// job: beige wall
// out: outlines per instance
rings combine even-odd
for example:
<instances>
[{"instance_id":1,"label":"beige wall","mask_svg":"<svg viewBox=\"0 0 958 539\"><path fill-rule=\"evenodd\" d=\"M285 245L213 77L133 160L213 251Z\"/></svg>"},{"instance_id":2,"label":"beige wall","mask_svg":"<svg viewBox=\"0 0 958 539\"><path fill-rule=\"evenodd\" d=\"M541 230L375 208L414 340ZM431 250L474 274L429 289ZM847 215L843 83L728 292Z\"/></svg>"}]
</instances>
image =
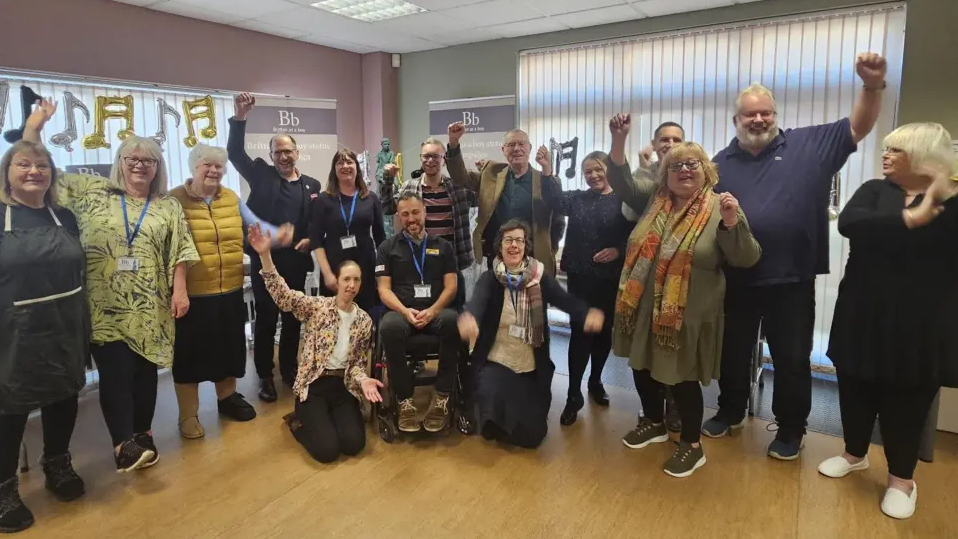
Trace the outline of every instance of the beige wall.
<instances>
[{"instance_id":1,"label":"beige wall","mask_svg":"<svg viewBox=\"0 0 958 539\"><path fill-rule=\"evenodd\" d=\"M408 155L414 155L421 140L428 135L428 101L512 94L516 92L517 55L520 50L579 42L683 29L698 26L726 23L856 5L882 3L874 0L768 0L699 12L646 19L550 34L469 44L426 52L403 55L399 76L400 149ZM958 16L958 0L909 0L908 7L902 90L899 112L899 123L923 120L941 122L958 138L958 30L954 27Z\"/></svg>"}]
</instances>

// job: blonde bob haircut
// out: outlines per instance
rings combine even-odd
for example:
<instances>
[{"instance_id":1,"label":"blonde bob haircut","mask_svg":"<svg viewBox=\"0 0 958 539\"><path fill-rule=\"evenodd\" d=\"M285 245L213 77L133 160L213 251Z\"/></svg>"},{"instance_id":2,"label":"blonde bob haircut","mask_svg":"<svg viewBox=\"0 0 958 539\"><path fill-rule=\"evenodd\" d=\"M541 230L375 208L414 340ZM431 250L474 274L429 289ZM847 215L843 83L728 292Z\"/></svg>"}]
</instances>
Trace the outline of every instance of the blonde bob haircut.
<instances>
[{"instance_id":1,"label":"blonde bob haircut","mask_svg":"<svg viewBox=\"0 0 958 539\"><path fill-rule=\"evenodd\" d=\"M154 177L150 185L149 195L163 195L167 193L168 183L168 176L167 167L160 147L154 139L136 136L131 136L122 142L116 152L108 183L109 188L117 192L126 192L124 173L126 165L123 159L130 156L136 150L141 150L157 162Z\"/></svg>"},{"instance_id":2,"label":"blonde bob haircut","mask_svg":"<svg viewBox=\"0 0 958 539\"><path fill-rule=\"evenodd\" d=\"M206 162L219 164L225 167L228 157L227 151L223 148L199 143L191 151L188 157L188 164L191 175L194 173L196 168L201 164Z\"/></svg>"},{"instance_id":3,"label":"blonde bob haircut","mask_svg":"<svg viewBox=\"0 0 958 539\"><path fill-rule=\"evenodd\" d=\"M886 149L894 149L899 150L907 154L911 168L911 172L917 172L926 167L946 167L949 174L955 174L958 170L956 163L957 158L953 149L951 135L941 124L931 122L908 123L895 129L885 137L883 143Z\"/></svg>"},{"instance_id":4,"label":"blonde bob haircut","mask_svg":"<svg viewBox=\"0 0 958 539\"><path fill-rule=\"evenodd\" d=\"M700 160L700 167L704 174L705 178L705 186L714 188L717 185L719 177L717 168L713 162L709 159L704 149L696 143L692 142L683 142L671 148L664 158L658 169L658 176L656 180L660 186L665 187L667 184L667 180L669 172L668 168L670 164L677 162L683 162L692 159Z\"/></svg>"},{"instance_id":5,"label":"blonde bob haircut","mask_svg":"<svg viewBox=\"0 0 958 539\"><path fill-rule=\"evenodd\" d=\"M741 104L744 97L750 95L765 96L769 98L772 104L772 110L777 112L777 105L774 97L770 89L763 85L757 82L754 82L739 92L734 103L736 116L741 113L742 106Z\"/></svg>"},{"instance_id":6,"label":"blonde bob haircut","mask_svg":"<svg viewBox=\"0 0 958 539\"><path fill-rule=\"evenodd\" d=\"M52 155L43 144L21 140L13 144L4 154L0 162L0 202L8 206L15 206L20 204L12 198L12 188L10 178L10 170L14 164L13 160L16 153L29 154L35 158L46 159L50 167L51 179L50 185L43 197L45 204L54 208L58 208L57 202L57 184L59 173L55 165Z\"/></svg>"}]
</instances>

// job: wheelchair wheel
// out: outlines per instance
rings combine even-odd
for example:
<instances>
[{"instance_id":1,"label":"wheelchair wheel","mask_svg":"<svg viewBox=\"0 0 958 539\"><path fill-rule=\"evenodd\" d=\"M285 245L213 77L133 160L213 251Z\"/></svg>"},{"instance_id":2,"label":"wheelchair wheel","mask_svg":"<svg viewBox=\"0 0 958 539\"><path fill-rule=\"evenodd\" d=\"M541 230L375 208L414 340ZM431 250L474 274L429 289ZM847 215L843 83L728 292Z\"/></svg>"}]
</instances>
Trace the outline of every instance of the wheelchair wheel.
<instances>
[{"instance_id":1,"label":"wheelchair wheel","mask_svg":"<svg viewBox=\"0 0 958 539\"><path fill-rule=\"evenodd\" d=\"M462 435L472 435L475 431L475 425L470 415L461 411L457 410L454 415L454 420L457 428Z\"/></svg>"},{"instance_id":2,"label":"wheelchair wheel","mask_svg":"<svg viewBox=\"0 0 958 539\"><path fill-rule=\"evenodd\" d=\"M397 435L396 427L391 422L380 417L378 421L379 433L382 440L386 443L393 443Z\"/></svg>"}]
</instances>

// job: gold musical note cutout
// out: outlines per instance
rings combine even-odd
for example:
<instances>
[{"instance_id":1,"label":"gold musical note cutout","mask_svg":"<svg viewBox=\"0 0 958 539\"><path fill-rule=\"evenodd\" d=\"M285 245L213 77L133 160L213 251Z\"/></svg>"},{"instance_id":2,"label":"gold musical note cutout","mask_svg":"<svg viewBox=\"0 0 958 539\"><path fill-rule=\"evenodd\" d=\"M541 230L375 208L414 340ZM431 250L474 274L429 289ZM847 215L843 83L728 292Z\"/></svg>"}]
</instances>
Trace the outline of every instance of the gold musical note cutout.
<instances>
[{"instance_id":1,"label":"gold musical note cutout","mask_svg":"<svg viewBox=\"0 0 958 539\"><path fill-rule=\"evenodd\" d=\"M49 140L50 144L65 149L68 153L73 151L72 143L76 140L78 136L76 124L76 115L74 111L79 110L84 114L86 124L90 119L90 114L85 104L68 91L63 91L63 101L66 120L66 129L63 131L52 136Z\"/></svg>"},{"instance_id":2,"label":"gold musical note cutout","mask_svg":"<svg viewBox=\"0 0 958 539\"><path fill-rule=\"evenodd\" d=\"M181 117L178 111L172 107L162 98L157 98L157 120L159 125L159 129L153 138L160 147L161 151L164 151L163 146L167 139L167 128L165 118L167 116L173 117L176 128L180 127Z\"/></svg>"},{"instance_id":3,"label":"gold musical note cutout","mask_svg":"<svg viewBox=\"0 0 958 539\"><path fill-rule=\"evenodd\" d=\"M105 125L107 120L114 119L122 119L125 123L125 128L117 133L117 137L122 141L134 135L133 126L134 105L132 95L120 97L97 96L95 112L95 129L93 134L83 137L83 147L88 150L103 148L108 149L112 146L107 140L105 134Z\"/></svg>"},{"instance_id":4,"label":"gold musical note cutout","mask_svg":"<svg viewBox=\"0 0 958 539\"><path fill-rule=\"evenodd\" d=\"M189 148L193 148L198 142L194 125L194 121L202 119L207 119L209 123L206 127L200 130L199 135L206 139L212 139L216 137L217 133L215 113L215 108L212 96L208 96L192 101L183 100L182 104L186 119L186 124L188 135L184 140L185 145Z\"/></svg>"}]
</instances>

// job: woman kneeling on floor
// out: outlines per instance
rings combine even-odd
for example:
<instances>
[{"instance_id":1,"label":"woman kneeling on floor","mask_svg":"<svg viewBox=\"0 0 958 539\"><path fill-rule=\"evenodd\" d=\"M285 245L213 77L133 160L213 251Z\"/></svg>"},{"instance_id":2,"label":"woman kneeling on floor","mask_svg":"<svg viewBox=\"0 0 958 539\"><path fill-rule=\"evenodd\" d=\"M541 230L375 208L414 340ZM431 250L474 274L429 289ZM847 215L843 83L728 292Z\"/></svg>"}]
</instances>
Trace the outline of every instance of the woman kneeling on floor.
<instances>
[{"instance_id":1,"label":"woman kneeling on floor","mask_svg":"<svg viewBox=\"0 0 958 539\"><path fill-rule=\"evenodd\" d=\"M336 461L341 454L357 455L365 446L365 425L358 401L364 397L371 402L381 402L379 389L383 386L378 380L368 377L366 371L371 356L372 319L353 302L360 289L362 277L360 266L355 261L344 261L338 269L336 297L308 297L301 292L290 290L275 268L270 255L270 234L264 234L258 224L249 228L248 241L261 258L264 283L279 309L293 314L303 325L303 344L293 391L296 396L294 411L284 418L293 435L315 460L326 463Z\"/></svg>"},{"instance_id":2,"label":"woman kneeling on floor","mask_svg":"<svg viewBox=\"0 0 958 539\"><path fill-rule=\"evenodd\" d=\"M551 385L555 367L550 358L547 305L552 305L569 314L573 324L584 324L585 333L598 333L602 328L604 317L599 309L589 309L584 302L568 294L553 277L545 274L543 265L531 256L533 248L530 228L523 220L510 220L499 229L494 248L497 254L490 271L484 273L476 284L475 291L458 323L463 340L474 342L473 359L476 376L475 400L478 406L479 429L484 438L527 448L537 448L547 435L547 418L552 399Z\"/></svg>"}]
</instances>

